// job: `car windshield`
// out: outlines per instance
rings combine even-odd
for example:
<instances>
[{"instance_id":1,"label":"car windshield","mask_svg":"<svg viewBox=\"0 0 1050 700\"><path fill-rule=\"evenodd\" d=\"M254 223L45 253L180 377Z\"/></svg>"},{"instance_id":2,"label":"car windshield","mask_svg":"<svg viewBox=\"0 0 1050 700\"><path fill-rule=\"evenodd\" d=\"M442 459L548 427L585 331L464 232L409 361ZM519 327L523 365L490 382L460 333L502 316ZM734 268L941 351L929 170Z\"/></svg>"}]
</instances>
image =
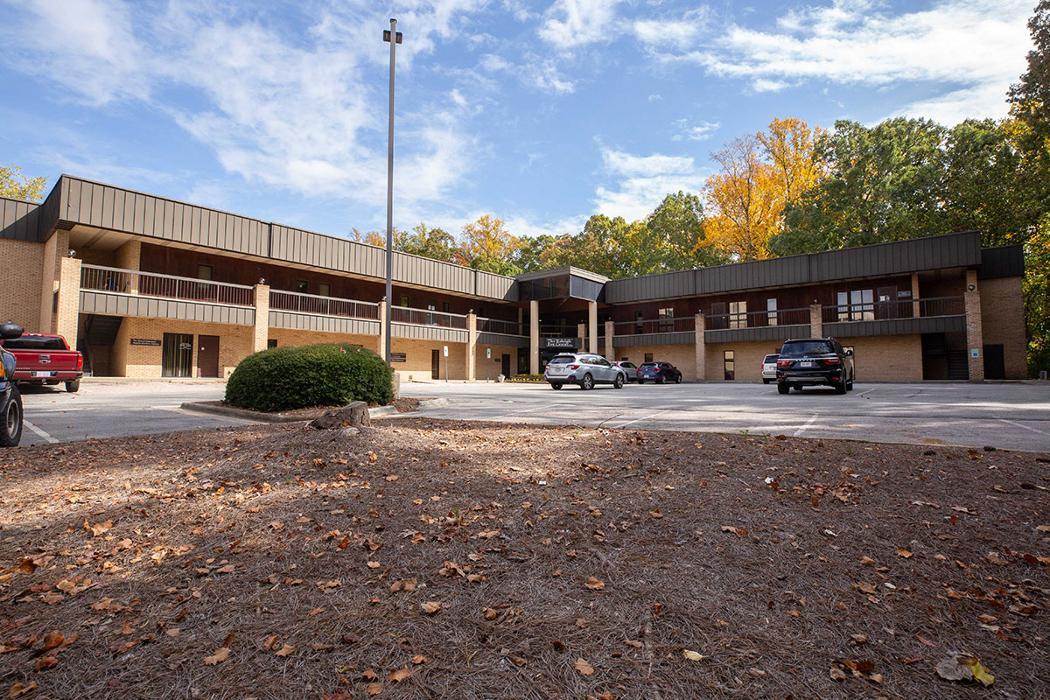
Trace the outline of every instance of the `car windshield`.
<instances>
[{"instance_id":1,"label":"car windshield","mask_svg":"<svg viewBox=\"0 0 1050 700\"><path fill-rule=\"evenodd\" d=\"M766 355L763 361L765 363L770 363L775 362L780 356L776 354L772 354L770 355Z\"/></svg>"},{"instance_id":2,"label":"car windshield","mask_svg":"<svg viewBox=\"0 0 1050 700\"><path fill-rule=\"evenodd\" d=\"M66 350L65 346L61 338L47 337L24 336L16 339L3 340L3 346L10 350L20 349L33 350Z\"/></svg>"},{"instance_id":3,"label":"car windshield","mask_svg":"<svg viewBox=\"0 0 1050 700\"><path fill-rule=\"evenodd\" d=\"M644 369L648 369L658 367L657 363L651 362L649 363L643 363L640 367Z\"/></svg>"},{"instance_id":4,"label":"car windshield","mask_svg":"<svg viewBox=\"0 0 1050 700\"><path fill-rule=\"evenodd\" d=\"M826 341L802 341L793 343L785 343L780 354L781 357L800 357L805 355L824 354L833 352L831 344Z\"/></svg>"},{"instance_id":5,"label":"car windshield","mask_svg":"<svg viewBox=\"0 0 1050 700\"><path fill-rule=\"evenodd\" d=\"M570 364L576 361L574 356L557 356L548 363L554 365L566 364Z\"/></svg>"}]
</instances>

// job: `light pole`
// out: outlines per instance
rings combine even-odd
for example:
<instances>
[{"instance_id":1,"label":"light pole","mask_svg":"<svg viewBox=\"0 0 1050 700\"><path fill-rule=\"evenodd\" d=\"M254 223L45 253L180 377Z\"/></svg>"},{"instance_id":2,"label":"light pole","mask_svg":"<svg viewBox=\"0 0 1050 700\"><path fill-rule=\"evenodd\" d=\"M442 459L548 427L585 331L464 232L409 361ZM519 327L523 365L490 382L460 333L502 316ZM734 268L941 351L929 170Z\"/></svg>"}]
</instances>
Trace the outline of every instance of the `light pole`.
<instances>
[{"instance_id":1,"label":"light pole","mask_svg":"<svg viewBox=\"0 0 1050 700\"><path fill-rule=\"evenodd\" d=\"M393 230L392 215L393 193L394 122L394 93L396 45L402 43L402 33L396 30L397 19L390 18L390 29L383 32L383 39L390 44L389 77L389 103L388 146L387 221L386 244L386 315L384 349L386 363L392 367L391 338L392 294L392 252Z\"/></svg>"}]
</instances>

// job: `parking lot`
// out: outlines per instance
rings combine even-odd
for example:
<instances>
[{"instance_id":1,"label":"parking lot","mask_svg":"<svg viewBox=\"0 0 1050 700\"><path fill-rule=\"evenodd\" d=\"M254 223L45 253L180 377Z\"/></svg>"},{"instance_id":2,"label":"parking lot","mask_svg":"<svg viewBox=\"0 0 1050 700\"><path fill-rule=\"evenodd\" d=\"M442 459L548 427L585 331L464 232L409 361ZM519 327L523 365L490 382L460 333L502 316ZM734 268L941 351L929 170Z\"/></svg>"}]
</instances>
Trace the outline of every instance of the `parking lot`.
<instances>
[{"instance_id":1,"label":"parking lot","mask_svg":"<svg viewBox=\"0 0 1050 700\"><path fill-rule=\"evenodd\" d=\"M857 384L855 391L841 397L829 390L811 389L781 397L773 386L749 384L628 385L622 391L603 386L586 393L572 386L555 393L545 384L445 383L405 383L401 389L404 396L448 398L448 407L426 410L425 416L529 424L570 424L647 430L724 431L939 445L950 444L1050 452L1050 383L987 384L943 383L911 384ZM29 388L24 396L27 423L22 444L27 445L246 424L243 420L193 413L179 409L183 402L221 399L225 388L222 383L86 381L78 394L68 394L57 388Z\"/></svg>"},{"instance_id":2,"label":"parking lot","mask_svg":"<svg viewBox=\"0 0 1050 700\"><path fill-rule=\"evenodd\" d=\"M829 389L814 388L781 396L773 385L735 384L628 385L622 391L603 386L587 392L571 386L555 393L545 384L483 384L432 383L402 385L403 395L448 397L449 407L427 411L427 416L522 423L573 424L615 428L745 432L937 445L942 444L983 446L1034 451L1050 451L1050 384L1020 383L1003 384L993 383L856 384L855 390L841 397Z\"/></svg>"}]
</instances>

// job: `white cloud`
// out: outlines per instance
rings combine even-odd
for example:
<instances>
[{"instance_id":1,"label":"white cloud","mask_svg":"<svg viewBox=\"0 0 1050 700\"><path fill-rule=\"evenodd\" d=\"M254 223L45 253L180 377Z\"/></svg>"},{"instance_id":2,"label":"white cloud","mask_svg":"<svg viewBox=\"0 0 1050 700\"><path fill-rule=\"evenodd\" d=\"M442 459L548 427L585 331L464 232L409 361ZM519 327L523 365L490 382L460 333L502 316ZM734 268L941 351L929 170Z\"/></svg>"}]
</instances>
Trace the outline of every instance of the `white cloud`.
<instances>
[{"instance_id":1,"label":"white cloud","mask_svg":"<svg viewBox=\"0 0 1050 700\"><path fill-rule=\"evenodd\" d=\"M529 77L531 84L543 91L555 94L567 94L575 91L575 83L560 76L555 62L549 60L537 63L531 63L526 66L526 73Z\"/></svg>"},{"instance_id":2,"label":"white cloud","mask_svg":"<svg viewBox=\"0 0 1050 700\"><path fill-rule=\"evenodd\" d=\"M721 127L720 122L702 121L692 125L687 119L680 119L673 122L678 131L672 138L673 141L691 140L696 141L706 140Z\"/></svg>"},{"instance_id":3,"label":"white cloud","mask_svg":"<svg viewBox=\"0 0 1050 700\"><path fill-rule=\"evenodd\" d=\"M696 165L693 157L656 154L641 156L602 147L603 162L608 173L617 179L616 185L610 187L600 186L596 189L595 204L598 212L611 216L621 216L630 221L642 219L650 214L668 194L679 191L698 192L703 185L705 174Z\"/></svg>"},{"instance_id":4,"label":"white cloud","mask_svg":"<svg viewBox=\"0 0 1050 700\"><path fill-rule=\"evenodd\" d=\"M363 78L364 66L386 63L388 48L378 37L387 16L370 2L350 2L319 12L307 31L291 37L284 28L266 24L267 13L246 13L204 3L170 3L160 16L147 14L140 5L124 5L111 0L71 0L61 3L20 4L14 32L0 30L12 51L32 52L37 73L62 85L90 104L136 99L172 116L176 123L213 151L223 168L245 179L313 196L339 197L366 203L382 202L385 197L386 94L371 87ZM442 112L444 105L425 104L400 117L398 159L395 170L398 198L405 202L440 199L469 170L475 145L461 120ZM485 3L481 0L418 0L406 3L402 26L412 26L412 38L399 48L399 67L411 71L412 59L465 27L464 17ZM175 103L161 97L171 86L195 98ZM461 109L468 104L463 94L455 89L443 95Z\"/></svg>"},{"instance_id":5,"label":"white cloud","mask_svg":"<svg viewBox=\"0 0 1050 700\"><path fill-rule=\"evenodd\" d=\"M877 87L900 83L926 82L949 87L938 100L918 103L936 105L943 120L949 124L970 116L1002 116L1006 110L1005 102L987 99L994 91L1003 96L1009 84L1025 69L1025 54L1031 44L1025 22L1031 10L1031 0L942 0L926 10L907 12L894 16L881 12L873 2L835 2L832 6L808 7L787 13L779 19L775 30L761 31L733 25L719 37L711 37L709 45L689 52L662 52L662 59L697 63L716 75L748 79L754 91L775 91L806 80L820 80Z\"/></svg>"},{"instance_id":6,"label":"white cloud","mask_svg":"<svg viewBox=\"0 0 1050 700\"><path fill-rule=\"evenodd\" d=\"M617 20L617 11L618 0L556 0L545 13L546 19L538 31L540 38L557 49L568 53L575 48L611 39L612 29Z\"/></svg>"},{"instance_id":7,"label":"white cloud","mask_svg":"<svg viewBox=\"0 0 1050 700\"><path fill-rule=\"evenodd\" d=\"M682 17L657 19L638 19L633 22L632 29L639 41L651 48L669 48L686 49L696 42L701 33L710 25L712 12L706 6L686 12Z\"/></svg>"}]
</instances>

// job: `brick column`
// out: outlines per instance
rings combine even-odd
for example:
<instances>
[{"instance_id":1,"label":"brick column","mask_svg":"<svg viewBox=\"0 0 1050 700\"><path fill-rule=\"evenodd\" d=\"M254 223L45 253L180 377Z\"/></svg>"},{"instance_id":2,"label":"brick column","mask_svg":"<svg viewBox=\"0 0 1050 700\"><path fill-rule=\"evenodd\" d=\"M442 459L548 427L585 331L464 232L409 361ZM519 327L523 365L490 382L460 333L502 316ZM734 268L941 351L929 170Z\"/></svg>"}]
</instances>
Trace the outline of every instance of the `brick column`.
<instances>
[{"instance_id":1,"label":"brick column","mask_svg":"<svg viewBox=\"0 0 1050 700\"><path fill-rule=\"evenodd\" d=\"M912 318L918 318L921 316L920 304L919 300L921 300L919 278L918 273L911 273L911 293L913 301L912 306Z\"/></svg>"},{"instance_id":2,"label":"brick column","mask_svg":"<svg viewBox=\"0 0 1050 700\"><path fill-rule=\"evenodd\" d=\"M255 284L254 289L254 299L255 317L253 339L253 352L258 352L267 348L268 344L269 322L270 288L268 284Z\"/></svg>"},{"instance_id":3,"label":"brick column","mask_svg":"<svg viewBox=\"0 0 1050 700\"><path fill-rule=\"evenodd\" d=\"M590 301L588 304L588 323L587 323L589 335L589 351L595 354L599 354L598 339L598 324L597 301Z\"/></svg>"},{"instance_id":4,"label":"brick column","mask_svg":"<svg viewBox=\"0 0 1050 700\"><path fill-rule=\"evenodd\" d=\"M379 330L377 344L377 353L380 357L385 359L385 339L386 325L388 321L387 306L385 297L378 303L378 310Z\"/></svg>"},{"instance_id":5,"label":"brick column","mask_svg":"<svg viewBox=\"0 0 1050 700\"><path fill-rule=\"evenodd\" d=\"M983 351L983 332L981 314L981 302L976 270L966 270L966 284L964 294L964 301L966 326L967 356L970 382L984 382Z\"/></svg>"},{"instance_id":6,"label":"brick column","mask_svg":"<svg viewBox=\"0 0 1050 700\"><path fill-rule=\"evenodd\" d=\"M811 337L816 338L824 338L822 316L822 306L819 304L809 304L810 314Z\"/></svg>"},{"instance_id":7,"label":"brick column","mask_svg":"<svg viewBox=\"0 0 1050 700\"><path fill-rule=\"evenodd\" d=\"M59 280L59 270L60 260L68 256L68 232L57 229L47 240L44 245L42 276L41 303L39 313L39 322L37 326L26 330L45 334L57 332L54 325L53 310L54 296L58 292Z\"/></svg>"},{"instance_id":8,"label":"brick column","mask_svg":"<svg viewBox=\"0 0 1050 700\"><path fill-rule=\"evenodd\" d=\"M530 355L529 372L534 375L540 373L539 342L540 335L539 330L539 305L537 300L531 300L529 308L530 342Z\"/></svg>"},{"instance_id":9,"label":"brick column","mask_svg":"<svg viewBox=\"0 0 1050 700\"><path fill-rule=\"evenodd\" d=\"M586 343L587 337L587 329L586 324L582 323L577 325L577 338L579 342L579 352L588 352Z\"/></svg>"},{"instance_id":10,"label":"brick column","mask_svg":"<svg viewBox=\"0 0 1050 700\"><path fill-rule=\"evenodd\" d=\"M705 318L702 312L698 312L695 316L695 373L697 381L706 381L706 346L705 333L706 325Z\"/></svg>"},{"instance_id":11,"label":"brick column","mask_svg":"<svg viewBox=\"0 0 1050 700\"><path fill-rule=\"evenodd\" d=\"M614 342L615 336L615 326L614 322L610 320L605 322L605 357L611 362L615 361L615 346Z\"/></svg>"},{"instance_id":12,"label":"brick column","mask_svg":"<svg viewBox=\"0 0 1050 700\"><path fill-rule=\"evenodd\" d=\"M140 270L141 242L137 240L131 240L119 247L115 252L115 267L128 270L136 271ZM134 294L138 293L139 278L138 275L130 275L129 284L129 288L120 290L127 293Z\"/></svg>"},{"instance_id":13,"label":"brick column","mask_svg":"<svg viewBox=\"0 0 1050 700\"><path fill-rule=\"evenodd\" d=\"M477 338L477 317L472 308L468 313L466 319L468 335L468 340L466 350L466 377L467 381L475 381L476 377L476 360Z\"/></svg>"},{"instance_id":14,"label":"brick column","mask_svg":"<svg viewBox=\"0 0 1050 700\"><path fill-rule=\"evenodd\" d=\"M77 345L79 318L79 302L81 271L81 260L75 258L61 257L58 264L58 298L54 321L55 333L64 336L71 349L75 349Z\"/></svg>"}]
</instances>

